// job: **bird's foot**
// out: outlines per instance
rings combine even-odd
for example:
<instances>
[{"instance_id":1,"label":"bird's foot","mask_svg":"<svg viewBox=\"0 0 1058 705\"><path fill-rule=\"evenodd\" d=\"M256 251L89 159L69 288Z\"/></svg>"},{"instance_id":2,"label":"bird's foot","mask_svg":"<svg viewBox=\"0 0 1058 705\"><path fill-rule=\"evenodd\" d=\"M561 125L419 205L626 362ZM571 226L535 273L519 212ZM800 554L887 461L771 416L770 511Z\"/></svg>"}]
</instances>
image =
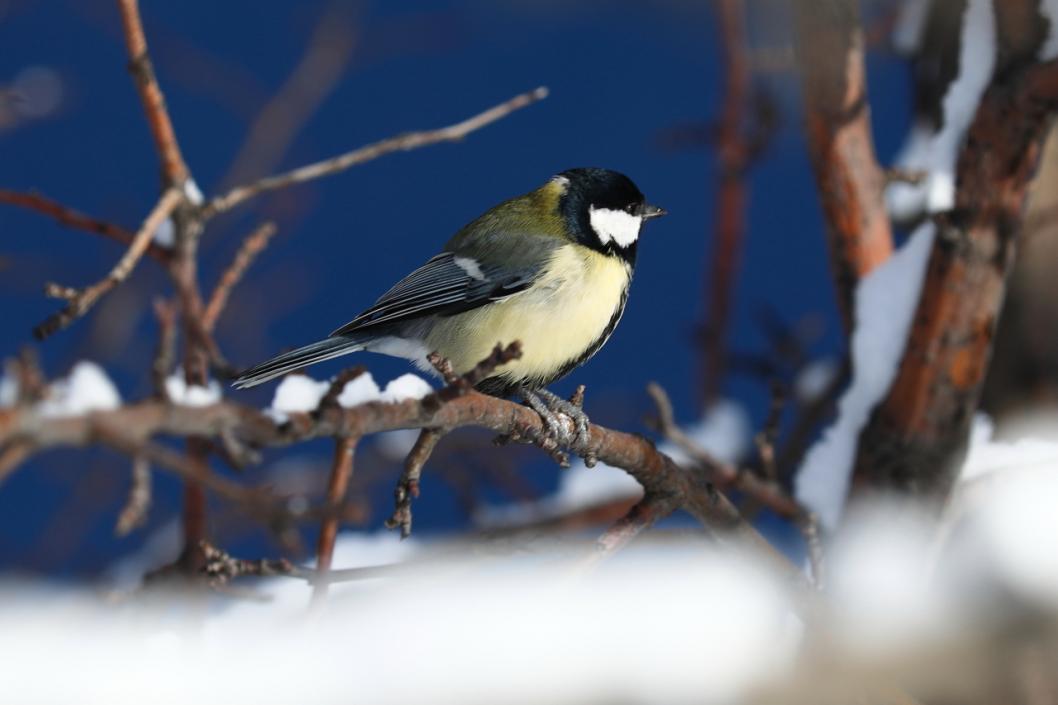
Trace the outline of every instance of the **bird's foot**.
<instances>
[{"instance_id":1,"label":"bird's foot","mask_svg":"<svg viewBox=\"0 0 1058 705\"><path fill-rule=\"evenodd\" d=\"M521 396L529 406L541 416L549 437L557 444L569 447L583 457L587 466L592 467L596 461L595 454L589 449L590 433L590 421L582 408L584 391L581 385L570 400L566 400L545 389L530 390L526 389L520 390ZM571 434L567 423L559 416L564 416L573 422L573 431Z\"/></svg>"}]
</instances>

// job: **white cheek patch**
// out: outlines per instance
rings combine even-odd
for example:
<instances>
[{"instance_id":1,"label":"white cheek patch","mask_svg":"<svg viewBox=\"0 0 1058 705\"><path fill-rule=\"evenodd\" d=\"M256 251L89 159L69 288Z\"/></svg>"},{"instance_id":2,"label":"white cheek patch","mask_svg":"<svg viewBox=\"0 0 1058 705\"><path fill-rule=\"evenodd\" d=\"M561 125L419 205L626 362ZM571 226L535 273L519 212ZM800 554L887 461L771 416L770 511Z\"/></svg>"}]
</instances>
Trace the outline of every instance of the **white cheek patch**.
<instances>
[{"instance_id":1,"label":"white cheek patch","mask_svg":"<svg viewBox=\"0 0 1058 705\"><path fill-rule=\"evenodd\" d=\"M486 279L477 261L471 258L463 257L454 257L453 262L462 269L468 276L480 281Z\"/></svg>"},{"instance_id":2,"label":"white cheek patch","mask_svg":"<svg viewBox=\"0 0 1058 705\"><path fill-rule=\"evenodd\" d=\"M642 222L642 218L623 211L603 208L597 208L593 206L589 208L591 226L603 244L612 241L618 246L623 248L635 243L638 238Z\"/></svg>"}]
</instances>

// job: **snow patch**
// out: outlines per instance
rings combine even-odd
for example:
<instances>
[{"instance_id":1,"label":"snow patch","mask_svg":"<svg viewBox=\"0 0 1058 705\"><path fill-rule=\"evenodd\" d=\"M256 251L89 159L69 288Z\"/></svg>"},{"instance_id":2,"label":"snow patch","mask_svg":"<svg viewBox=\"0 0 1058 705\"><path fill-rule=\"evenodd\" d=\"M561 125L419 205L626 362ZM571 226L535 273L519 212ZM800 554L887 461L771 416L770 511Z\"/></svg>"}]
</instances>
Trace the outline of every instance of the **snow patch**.
<instances>
[{"instance_id":1,"label":"snow patch","mask_svg":"<svg viewBox=\"0 0 1058 705\"><path fill-rule=\"evenodd\" d=\"M275 390L272 402L267 412L274 416L292 413L305 413L315 410L330 387L330 381L318 381L306 375L300 374L293 374L284 377Z\"/></svg>"},{"instance_id":2,"label":"snow patch","mask_svg":"<svg viewBox=\"0 0 1058 705\"><path fill-rule=\"evenodd\" d=\"M855 326L851 341L852 382L839 401L837 420L808 452L795 482L797 498L817 513L824 527L831 529L836 526L843 509L858 437L872 410L883 397L892 383L902 356L919 297L936 229L931 222L919 227L904 246L894 253L889 259L861 281L856 292Z\"/></svg>"},{"instance_id":3,"label":"snow patch","mask_svg":"<svg viewBox=\"0 0 1058 705\"><path fill-rule=\"evenodd\" d=\"M935 133L923 123L913 127L905 145L895 160L896 166L912 172L924 171L928 175L920 184L894 182L886 188L887 205L894 218L900 220L912 220L924 212L935 213L950 210L955 204L955 169L960 147L994 71L997 51L996 22L991 0L969 0L963 18L960 39L958 73L948 87L943 99L942 125Z\"/></svg>"},{"instance_id":4,"label":"snow patch","mask_svg":"<svg viewBox=\"0 0 1058 705\"><path fill-rule=\"evenodd\" d=\"M1043 0L1039 6L1040 13L1049 23L1049 31L1046 40L1038 53L1038 59L1041 61L1048 61L1058 57L1058 0Z\"/></svg>"},{"instance_id":5,"label":"snow patch","mask_svg":"<svg viewBox=\"0 0 1058 705\"><path fill-rule=\"evenodd\" d=\"M411 373L407 373L389 382L380 397L382 402L395 403L410 399L421 399L434 391L433 387L421 377Z\"/></svg>"},{"instance_id":6,"label":"snow patch","mask_svg":"<svg viewBox=\"0 0 1058 705\"><path fill-rule=\"evenodd\" d=\"M222 390L220 385L216 380L208 379L206 385L188 385L183 371L178 370L167 378L165 384L168 397L174 404L191 407L203 407L212 405L220 402L222 398Z\"/></svg>"},{"instance_id":7,"label":"snow patch","mask_svg":"<svg viewBox=\"0 0 1058 705\"><path fill-rule=\"evenodd\" d=\"M383 456L390 460L397 461L403 461L412 449L420 433L419 429L401 429L393 431L376 434L376 447Z\"/></svg>"},{"instance_id":8,"label":"snow patch","mask_svg":"<svg viewBox=\"0 0 1058 705\"><path fill-rule=\"evenodd\" d=\"M892 33L892 43L895 50L899 53L905 55L913 55L918 51L921 45L927 19L933 0L905 0L899 9L896 21Z\"/></svg>"},{"instance_id":9,"label":"snow patch","mask_svg":"<svg viewBox=\"0 0 1058 705\"><path fill-rule=\"evenodd\" d=\"M153 236L154 242L161 247L172 248L175 244L175 226L171 218L167 218L160 223Z\"/></svg>"},{"instance_id":10,"label":"snow patch","mask_svg":"<svg viewBox=\"0 0 1058 705\"><path fill-rule=\"evenodd\" d=\"M395 402L411 399L421 399L433 391L432 387L421 378L411 373L393 379L382 392L371 374L364 372L345 384L337 399L337 403L344 408L349 408L372 401ZM289 413L304 413L315 411L333 382L332 380L318 381L304 374L294 374L284 377L276 388L271 405L264 412L278 423L286 422Z\"/></svg>"},{"instance_id":11,"label":"snow patch","mask_svg":"<svg viewBox=\"0 0 1058 705\"><path fill-rule=\"evenodd\" d=\"M19 390L19 385L17 380L14 376L4 373L0 378L0 408L11 407L15 405L18 400Z\"/></svg>"},{"instance_id":12,"label":"snow patch","mask_svg":"<svg viewBox=\"0 0 1058 705\"><path fill-rule=\"evenodd\" d=\"M377 401L380 397L380 389L370 373L364 372L346 384L337 399L337 403L344 408L350 408L371 401Z\"/></svg>"},{"instance_id":13,"label":"snow patch","mask_svg":"<svg viewBox=\"0 0 1058 705\"><path fill-rule=\"evenodd\" d=\"M838 373L840 365L835 359L826 358L811 362L800 371L794 383L794 389L797 399L803 404L811 403L820 398Z\"/></svg>"},{"instance_id":14,"label":"snow patch","mask_svg":"<svg viewBox=\"0 0 1058 705\"><path fill-rule=\"evenodd\" d=\"M121 406L121 398L115 386L100 366L90 361L80 361L74 365L68 377L57 379L49 385L46 396L37 407L38 412L45 417L64 417L81 415L94 411L112 410Z\"/></svg>"}]
</instances>

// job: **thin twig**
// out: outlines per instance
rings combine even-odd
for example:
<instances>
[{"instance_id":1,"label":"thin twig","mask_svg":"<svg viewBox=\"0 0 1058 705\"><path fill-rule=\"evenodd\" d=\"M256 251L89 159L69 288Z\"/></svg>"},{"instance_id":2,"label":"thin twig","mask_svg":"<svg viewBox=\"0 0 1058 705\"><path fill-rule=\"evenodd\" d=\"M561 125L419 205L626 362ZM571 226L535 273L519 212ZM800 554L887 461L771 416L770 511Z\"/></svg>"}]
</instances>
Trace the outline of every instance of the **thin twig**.
<instances>
[{"instance_id":1,"label":"thin twig","mask_svg":"<svg viewBox=\"0 0 1058 705\"><path fill-rule=\"evenodd\" d=\"M336 442L334 457L326 495L328 506L338 506L343 505L353 471L353 464L356 445L359 439L355 437L344 437ZM336 515L325 518L322 524L317 544L317 575L324 575L330 571L340 518ZM313 601L319 603L327 596L329 581L321 580L315 583L313 593Z\"/></svg>"},{"instance_id":2,"label":"thin twig","mask_svg":"<svg viewBox=\"0 0 1058 705\"><path fill-rule=\"evenodd\" d=\"M727 363L726 341L735 281L739 267L749 191L746 173L751 157L744 121L749 101L751 76L743 20L744 7L741 0L721 0L715 4L720 27L719 36L725 70L725 94L721 115L716 125L715 143L719 174L715 202L716 215L710 276L706 277L706 294L708 305L703 351L704 358L701 403L706 408L720 392Z\"/></svg>"},{"instance_id":3,"label":"thin twig","mask_svg":"<svg viewBox=\"0 0 1058 705\"><path fill-rule=\"evenodd\" d=\"M87 313L98 300L127 278L141 258L149 245L157 229L183 199L182 193L174 189L169 189L161 197L135 235L126 252L104 279L78 292L61 311L49 317L34 330L36 337L42 339L60 330Z\"/></svg>"},{"instance_id":4,"label":"thin twig","mask_svg":"<svg viewBox=\"0 0 1058 705\"><path fill-rule=\"evenodd\" d=\"M182 189L189 178L189 172L182 156L166 106L164 96L157 81L148 51L137 0L118 0L129 59L129 70L133 77L162 166L163 182L166 187L178 187Z\"/></svg>"},{"instance_id":5,"label":"thin twig","mask_svg":"<svg viewBox=\"0 0 1058 705\"><path fill-rule=\"evenodd\" d=\"M121 226L85 215L54 200L35 192L23 193L0 188L0 203L6 203L37 212L52 218L63 226L100 235L125 245L130 245L135 237L135 233ZM163 262L170 256L167 249L151 241L146 254Z\"/></svg>"},{"instance_id":6,"label":"thin twig","mask_svg":"<svg viewBox=\"0 0 1058 705\"><path fill-rule=\"evenodd\" d=\"M597 540L597 550L588 563L592 564L615 553L629 543L633 539L660 519L672 513L679 506L675 496L668 495L646 495L638 502Z\"/></svg>"},{"instance_id":7,"label":"thin twig","mask_svg":"<svg viewBox=\"0 0 1058 705\"><path fill-rule=\"evenodd\" d=\"M3 484L14 472L34 451L33 443L17 441L5 446L0 446L0 484Z\"/></svg>"},{"instance_id":8,"label":"thin twig","mask_svg":"<svg viewBox=\"0 0 1058 705\"><path fill-rule=\"evenodd\" d=\"M365 366L355 366L341 371L336 375L327 391L321 399L318 405L317 412L321 410L327 409L338 405L338 400L345 388L347 384L360 376L366 372Z\"/></svg>"},{"instance_id":9,"label":"thin twig","mask_svg":"<svg viewBox=\"0 0 1058 705\"><path fill-rule=\"evenodd\" d=\"M436 408L471 391L475 386L487 378L500 366L520 358L522 354L521 342L516 340L504 347L500 343L494 347L489 356L481 361L473 368L461 376L453 377L451 362L434 353L427 357L448 383L445 387L429 395L422 400L426 408Z\"/></svg>"},{"instance_id":10,"label":"thin twig","mask_svg":"<svg viewBox=\"0 0 1058 705\"><path fill-rule=\"evenodd\" d=\"M825 566L824 553L820 534L818 518L815 513L809 512L799 523L799 528L805 541L811 571L812 583L816 589L822 591L825 587Z\"/></svg>"},{"instance_id":11,"label":"thin twig","mask_svg":"<svg viewBox=\"0 0 1058 705\"><path fill-rule=\"evenodd\" d=\"M248 560L235 558L203 539L198 546L199 552L203 555L204 561L201 571L207 578L211 587L224 587L234 579L245 576L267 577L282 576L303 577L307 573L285 559L268 559Z\"/></svg>"},{"instance_id":12,"label":"thin twig","mask_svg":"<svg viewBox=\"0 0 1058 705\"><path fill-rule=\"evenodd\" d=\"M728 463L722 462L707 452L685 434L675 422L671 402L665 390L655 383L651 383L646 390L654 401L658 412L658 429L664 436L682 449L709 474L710 480L722 488L733 487L745 493L761 504L770 508L784 517L797 520L804 516L805 512L804 508L775 482L768 481Z\"/></svg>"},{"instance_id":13,"label":"thin twig","mask_svg":"<svg viewBox=\"0 0 1058 705\"><path fill-rule=\"evenodd\" d=\"M548 93L547 87L540 87L532 91L518 95L485 111L453 125L433 130L407 133L370 144L339 156L308 165L246 185L237 187L225 194L212 199L202 208L201 215L205 220L262 193L334 174L354 166L396 151L406 151L442 142L459 141L472 132L478 130L546 97Z\"/></svg>"},{"instance_id":14,"label":"thin twig","mask_svg":"<svg viewBox=\"0 0 1058 705\"><path fill-rule=\"evenodd\" d=\"M132 531L145 523L151 502L151 475L149 463L143 457L133 457L131 477L132 482L126 503L121 512L115 526L115 535L120 537L128 535Z\"/></svg>"},{"instance_id":15,"label":"thin twig","mask_svg":"<svg viewBox=\"0 0 1058 705\"><path fill-rule=\"evenodd\" d=\"M772 482L778 482L775 445L779 434L782 415L786 399L786 391L783 384L777 380L772 383L771 400L768 415L761 430L754 437L754 443L758 451L763 477Z\"/></svg>"},{"instance_id":16,"label":"thin twig","mask_svg":"<svg viewBox=\"0 0 1058 705\"><path fill-rule=\"evenodd\" d=\"M258 254L266 248L276 231L276 225L271 222L266 222L254 230L243 242L231 264L221 277L209 300L202 317L202 326L208 331L212 331L227 302L233 288L241 279Z\"/></svg>"},{"instance_id":17,"label":"thin twig","mask_svg":"<svg viewBox=\"0 0 1058 705\"><path fill-rule=\"evenodd\" d=\"M161 400L169 400L167 385L167 379L173 366L176 340L176 312L173 304L163 299L156 299L153 306L155 315L159 326L159 335L152 366L152 376L155 395Z\"/></svg>"},{"instance_id":18,"label":"thin twig","mask_svg":"<svg viewBox=\"0 0 1058 705\"><path fill-rule=\"evenodd\" d=\"M402 540L410 536L412 524L411 500L419 496L419 484L423 467L445 432L435 428L423 428L406 460L403 471L394 492L395 500L395 510L386 523L387 528L399 528Z\"/></svg>"}]
</instances>

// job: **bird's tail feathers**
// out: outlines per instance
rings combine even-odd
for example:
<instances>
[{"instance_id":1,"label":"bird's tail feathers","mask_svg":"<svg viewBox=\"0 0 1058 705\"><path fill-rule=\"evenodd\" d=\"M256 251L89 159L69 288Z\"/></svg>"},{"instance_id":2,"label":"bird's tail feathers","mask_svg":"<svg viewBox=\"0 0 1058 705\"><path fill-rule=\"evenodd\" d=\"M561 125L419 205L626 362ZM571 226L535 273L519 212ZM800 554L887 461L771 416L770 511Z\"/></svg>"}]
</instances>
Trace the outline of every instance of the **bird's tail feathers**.
<instances>
[{"instance_id":1,"label":"bird's tail feathers","mask_svg":"<svg viewBox=\"0 0 1058 705\"><path fill-rule=\"evenodd\" d=\"M344 336L334 336L279 355L249 369L242 373L232 384L237 389L243 389L255 386L295 370L329 359L364 349L363 339Z\"/></svg>"}]
</instances>

